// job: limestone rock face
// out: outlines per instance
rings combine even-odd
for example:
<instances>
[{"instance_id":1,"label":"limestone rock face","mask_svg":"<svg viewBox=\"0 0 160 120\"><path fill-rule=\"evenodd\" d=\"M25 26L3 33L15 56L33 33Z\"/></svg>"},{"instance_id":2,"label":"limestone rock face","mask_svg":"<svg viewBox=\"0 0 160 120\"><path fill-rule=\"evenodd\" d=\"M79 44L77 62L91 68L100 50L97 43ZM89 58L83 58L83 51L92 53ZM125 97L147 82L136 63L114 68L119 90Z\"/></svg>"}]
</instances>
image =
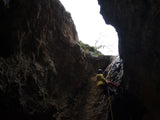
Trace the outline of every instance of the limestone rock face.
<instances>
[{"instance_id":1,"label":"limestone rock face","mask_svg":"<svg viewBox=\"0 0 160 120\"><path fill-rule=\"evenodd\" d=\"M120 56L123 60L124 68L124 74L125 82L128 87L129 93L133 95L145 108L144 113L142 113L142 117L137 118L139 119L148 120L152 119L153 120L158 120L160 111L160 93L159 95L160 85L159 75L160 73L160 47L159 49L160 43L160 33L159 35L160 29L160 14L159 10L160 0L133 0L135 1L127 0L98 0L101 7L101 12L107 24L113 25L116 29L118 33L119 39L119 50Z\"/></svg>"},{"instance_id":2,"label":"limestone rock face","mask_svg":"<svg viewBox=\"0 0 160 120\"><path fill-rule=\"evenodd\" d=\"M96 60L94 64L89 59L95 59L90 56L85 55L81 47L77 44L78 38L74 23L73 22L69 13L65 11L65 10L61 3L57 0L0 0L0 33L1 37L0 44L0 116L7 120L13 119L22 120L60 120L71 119L82 120L84 112L83 109L86 99L86 94L87 82L93 71L99 67L103 67L109 65L103 61L109 59L106 57L102 60L101 58ZM94 70L90 69L94 67Z\"/></svg>"}]
</instances>

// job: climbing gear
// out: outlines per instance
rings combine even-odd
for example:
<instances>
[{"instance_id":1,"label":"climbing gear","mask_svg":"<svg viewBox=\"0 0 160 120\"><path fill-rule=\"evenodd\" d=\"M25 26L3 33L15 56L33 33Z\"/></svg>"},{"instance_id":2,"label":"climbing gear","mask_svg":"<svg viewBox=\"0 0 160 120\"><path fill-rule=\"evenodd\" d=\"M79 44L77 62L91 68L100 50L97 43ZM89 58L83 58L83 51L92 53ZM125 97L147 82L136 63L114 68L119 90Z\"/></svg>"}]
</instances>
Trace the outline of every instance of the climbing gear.
<instances>
[{"instance_id":1,"label":"climbing gear","mask_svg":"<svg viewBox=\"0 0 160 120\"><path fill-rule=\"evenodd\" d=\"M98 69L97 73L99 74L103 74L103 70L102 69Z\"/></svg>"},{"instance_id":2,"label":"climbing gear","mask_svg":"<svg viewBox=\"0 0 160 120\"><path fill-rule=\"evenodd\" d=\"M108 92L109 102L110 107L111 115L112 120L114 120L112 108L111 98L109 90L109 87L107 87Z\"/></svg>"},{"instance_id":3,"label":"climbing gear","mask_svg":"<svg viewBox=\"0 0 160 120\"><path fill-rule=\"evenodd\" d=\"M98 69L97 79L98 81L97 83L97 87L102 86L107 84L107 83L103 75L103 73L102 69ZM111 115L112 120L114 120L113 115L112 106L110 93L109 88L109 86L107 86L108 95L109 99L109 103L110 107ZM109 70L107 77L105 78L108 79L110 72Z\"/></svg>"},{"instance_id":4,"label":"climbing gear","mask_svg":"<svg viewBox=\"0 0 160 120\"><path fill-rule=\"evenodd\" d=\"M112 108L111 98L109 90L109 87L107 86L108 95L109 99L109 103L110 107L111 115L112 120L114 120ZM109 70L107 77L105 78L108 78L110 73L110 72Z\"/></svg>"},{"instance_id":5,"label":"climbing gear","mask_svg":"<svg viewBox=\"0 0 160 120\"><path fill-rule=\"evenodd\" d=\"M118 88L118 84L117 86L114 82L110 81L107 81L107 83L112 85L116 87L117 88Z\"/></svg>"},{"instance_id":6,"label":"climbing gear","mask_svg":"<svg viewBox=\"0 0 160 120\"><path fill-rule=\"evenodd\" d=\"M108 79L110 72L110 70L107 75L106 79Z\"/></svg>"},{"instance_id":7,"label":"climbing gear","mask_svg":"<svg viewBox=\"0 0 160 120\"><path fill-rule=\"evenodd\" d=\"M107 81L106 83L114 86L117 88L118 88L118 85L111 81ZM109 71L107 76L106 79L107 80L110 74L110 71Z\"/></svg>"}]
</instances>

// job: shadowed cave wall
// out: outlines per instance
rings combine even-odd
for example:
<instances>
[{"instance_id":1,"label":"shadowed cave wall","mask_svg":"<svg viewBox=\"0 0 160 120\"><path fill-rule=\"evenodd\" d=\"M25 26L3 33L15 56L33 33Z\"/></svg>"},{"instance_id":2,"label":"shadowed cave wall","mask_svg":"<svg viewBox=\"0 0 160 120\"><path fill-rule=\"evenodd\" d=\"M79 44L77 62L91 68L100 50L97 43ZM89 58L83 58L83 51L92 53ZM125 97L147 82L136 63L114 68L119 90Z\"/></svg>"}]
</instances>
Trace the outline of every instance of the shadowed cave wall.
<instances>
[{"instance_id":1,"label":"shadowed cave wall","mask_svg":"<svg viewBox=\"0 0 160 120\"><path fill-rule=\"evenodd\" d=\"M81 48L77 43L78 39L74 24L70 16L58 0L23 0L10 0L7 5L1 0L0 3L0 34L1 36L0 47L0 112L1 116L7 119L42 120L51 120L49 119L63 120L67 119L80 120L85 119L86 112L84 109L87 99L88 85L88 80L92 74L100 67L105 68L111 61L110 57L106 56L94 57L85 54ZM119 53L123 61L125 86L128 90L130 97L125 99L115 107L113 103L113 109L121 110L119 119L123 119L126 115L126 111L129 111L127 120L139 120L159 120L160 96L159 92L160 88L159 74L160 64L159 65L160 55L159 49L160 43L159 39L160 25L159 21L160 19L159 8L160 2L157 0L120 0L99 0L99 4L101 5L101 12L107 24L113 25L117 30L119 38ZM91 115L93 119L99 118L103 120L108 114L105 107L108 107L105 98L103 102L100 95L97 102L101 102L98 106L94 106L95 109L98 108L98 112ZM131 107L125 107L124 113L122 109L126 103L131 105ZM129 108L135 108L132 110Z\"/></svg>"},{"instance_id":2,"label":"shadowed cave wall","mask_svg":"<svg viewBox=\"0 0 160 120\"><path fill-rule=\"evenodd\" d=\"M160 7L160 0L120 0L122 1L116 0L98 0L101 7L101 12L107 24L113 25L116 29L118 33L119 39L119 50L120 56L123 60L124 68L124 75L125 83L128 88L130 95L134 96L135 99L141 103L141 105L145 107L144 113L142 114L142 118L138 119L149 120L159 120L160 109L160 92L159 94L160 86L160 62L159 64L160 58L160 21L160 10L159 5Z\"/></svg>"},{"instance_id":3,"label":"shadowed cave wall","mask_svg":"<svg viewBox=\"0 0 160 120\"><path fill-rule=\"evenodd\" d=\"M93 57L89 54L86 55L78 43L77 44L78 38L75 26L69 13L65 11L65 10L61 3L57 0L11 0L4 3L5 0L0 0L0 34L1 38L0 43L0 115L4 120L14 119L21 120L19 119L28 120L58 120L73 119L80 120L84 119L85 112L84 111L84 107L86 103L86 90L88 85L88 81L98 68L105 68L111 61L111 57L107 56Z\"/></svg>"}]
</instances>

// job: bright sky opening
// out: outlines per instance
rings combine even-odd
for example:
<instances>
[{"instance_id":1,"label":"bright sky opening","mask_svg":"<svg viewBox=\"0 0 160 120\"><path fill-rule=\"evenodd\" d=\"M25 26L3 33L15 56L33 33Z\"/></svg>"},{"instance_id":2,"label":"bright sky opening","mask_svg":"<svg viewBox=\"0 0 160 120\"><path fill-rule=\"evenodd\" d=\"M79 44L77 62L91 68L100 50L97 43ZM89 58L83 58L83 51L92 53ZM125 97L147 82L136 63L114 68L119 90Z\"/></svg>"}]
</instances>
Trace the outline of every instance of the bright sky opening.
<instances>
[{"instance_id":1,"label":"bright sky opening","mask_svg":"<svg viewBox=\"0 0 160 120\"><path fill-rule=\"evenodd\" d=\"M84 43L88 44L91 46L97 47L102 46L98 50L104 54L105 55L118 55L118 38L117 33L113 27L109 25L105 24L104 20L100 13L100 7L97 0L60 0L64 6L67 11L71 13L72 18L75 24L79 39L81 41Z\"/></svg>"}]
</instances>

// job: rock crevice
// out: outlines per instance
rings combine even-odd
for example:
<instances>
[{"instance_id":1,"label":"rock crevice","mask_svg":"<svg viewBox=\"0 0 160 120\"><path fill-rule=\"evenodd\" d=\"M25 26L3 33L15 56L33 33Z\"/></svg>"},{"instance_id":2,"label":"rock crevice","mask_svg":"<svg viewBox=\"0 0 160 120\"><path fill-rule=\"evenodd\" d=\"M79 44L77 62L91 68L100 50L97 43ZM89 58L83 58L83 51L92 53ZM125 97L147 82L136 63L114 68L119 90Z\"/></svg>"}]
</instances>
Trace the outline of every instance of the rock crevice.
<instances>
[{"instance_id":1,"label":"rock crevice","mask_svg":"<svg viewBox=\"0 0 160 120\"><path fill-rule=\"evenodd\" d=\"M159 43L160 33L159 35L160 28L159 19L160 21L159 6L160 2L157 0L136 0L132 1L128 0L123 0L119 1L115 0L98 0L101 7L101 12L107 24L113 25L116 29L118 33L119 41L119 50L120 56L123 60L124 68L124 74L125 82L128 87L129 93L133 95L145 108L145 112L140 119L147 120L151 119L158 120L160 111L159 112L160 103L159 105L160 98L160 94L158 93L160 84L159 79L159 72L160 66L159 62L160 58L159 48L160 42Z\"/></svg>"}]
</instances>

